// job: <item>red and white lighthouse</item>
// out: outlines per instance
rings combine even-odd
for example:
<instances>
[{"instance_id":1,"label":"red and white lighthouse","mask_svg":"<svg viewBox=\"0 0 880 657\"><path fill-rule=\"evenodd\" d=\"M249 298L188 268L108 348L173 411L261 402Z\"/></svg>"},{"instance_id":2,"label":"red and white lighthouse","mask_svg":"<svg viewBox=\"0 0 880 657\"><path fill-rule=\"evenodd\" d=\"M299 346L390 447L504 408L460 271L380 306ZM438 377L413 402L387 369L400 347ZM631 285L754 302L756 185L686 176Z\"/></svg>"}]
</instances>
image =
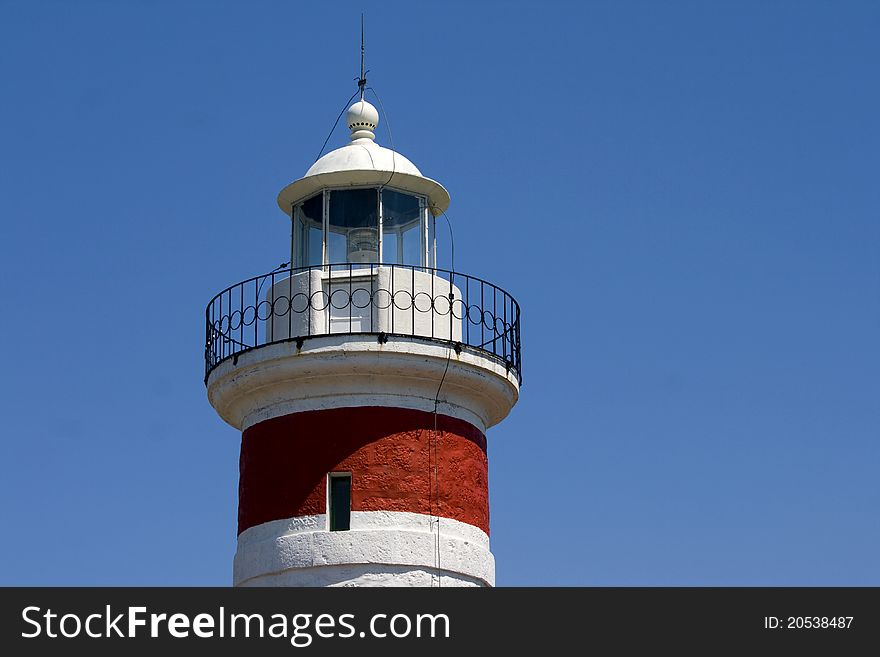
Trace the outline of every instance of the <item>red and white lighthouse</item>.
<instances>
[{"instance_id":1,"label":"red and white lighthouse","mask_svg":"<svg viewBox=\"0 0 880 657\"><path fill-rule=\"evenodd\" d=\"M489 545L487 429L503 420L517 401L521 379L519 306L508 293L481 279L436 267L435 221L449 206L449 193L402 155L375 143L378 112L362 98L347 111L350 143L319 158L303 176L280 191L278 204L292 222L291 266L233 285L214 297L206 311L206 382L209 400L222 419L242 432L237 546L233 583L238 586L493 586L496 566Z\"/></svg>"}]
</instances>

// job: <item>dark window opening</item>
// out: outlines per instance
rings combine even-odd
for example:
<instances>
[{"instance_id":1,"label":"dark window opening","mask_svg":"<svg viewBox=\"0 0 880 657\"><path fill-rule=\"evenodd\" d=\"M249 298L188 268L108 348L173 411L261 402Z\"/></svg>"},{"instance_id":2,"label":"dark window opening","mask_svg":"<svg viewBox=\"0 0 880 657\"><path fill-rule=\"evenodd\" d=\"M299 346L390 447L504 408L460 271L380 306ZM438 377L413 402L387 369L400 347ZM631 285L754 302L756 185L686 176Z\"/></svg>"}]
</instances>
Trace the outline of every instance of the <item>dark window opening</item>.
<instances>
[{"instance_id":1,"label":"dark window opening","mask_svg":"<svg viewBox=\"0 0 880 657\"><path fill-rule=\"evenodd\" d=\"M329 501L330 531L344 531L350 529L351 500L351 474L343 474L331 473L329 476Z\"/></svg>"}]
</instances>

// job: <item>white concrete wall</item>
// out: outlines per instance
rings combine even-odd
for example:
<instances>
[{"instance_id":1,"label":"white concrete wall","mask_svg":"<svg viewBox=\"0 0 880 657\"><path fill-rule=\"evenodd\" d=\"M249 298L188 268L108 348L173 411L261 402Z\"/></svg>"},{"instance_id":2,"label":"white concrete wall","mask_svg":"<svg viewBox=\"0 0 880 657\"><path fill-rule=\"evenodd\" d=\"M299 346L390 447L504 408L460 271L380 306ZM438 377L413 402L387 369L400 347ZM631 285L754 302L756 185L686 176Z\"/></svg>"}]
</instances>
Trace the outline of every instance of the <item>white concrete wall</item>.
<instances>
[{"instance_id":1,"label":"white concrete wall","mask_svg":"<svg viewBox=\"0 0 880 657\"><path fill-rule=\"evenodd\" d=\"M273 315L267 326L267 342L302 336L353 332L396 333L461 341L462 321L451 312L450 294L457 303L455 313L462 317L461 291L445 279L428 272L387 267L378 267L372 269L326 272L318 268L298 273L275 283L267 293L267 300L285 310L288 298L292 300L292 310L281 317ZM310 297L312 304L304 303Z\"/></svg>"},{"instance_id":2,"label":"white concrete wall","mask_svg":"<svg viewBox=\"0 0 880 657\"><path fill-rule=\"evenodd\" d=\"M427 515L403 512L373 511L351 513L351 530L328 532L326 515L314 515L273 521L249 528L240 535L234 563L234 585L239 586L435 586L443 586L494 586L495 576L494 558L489 550L489 538L482 530L466 523L444 518L438 519ZM439 529L439 572L438 567L438 525Z\"/></svg>"},{"instance_id":3,"label":"white concrete wall","mask_svg":"<svg viewBox=\"0 0 880 657\"><path fill-rule=\"evenodd\" d=\"M402 269L381 268L377 287L393 293L395 302L385 312L382 317L385 328L380 329L388 333L399 333L460 341L462 333L462 321L453 315L448 295L452 294L454 299L461 300L461 291L447 280L427 272ZM461 317L464 312L457 312ZM384 301L379 305L387 305Z\"/></svg>"},{"instance_id":4,"label":"white concrete wall","mask_svg":"<svg viewBox=\"0 0 880 657\"><path fill-rule=\"evenodd\" d=\"M313 293L324 290L323 275L320 270L306 270L276 282L267 292L267 299L270 303L275 302L283 310L289 301L291 305L287 313L281 316L273 314L266 327L266 341L271 342L288 338L308 335L312 333L326 333L327 319L325 310L315 310L311 301Z\"/></svg>"}]
</instances>

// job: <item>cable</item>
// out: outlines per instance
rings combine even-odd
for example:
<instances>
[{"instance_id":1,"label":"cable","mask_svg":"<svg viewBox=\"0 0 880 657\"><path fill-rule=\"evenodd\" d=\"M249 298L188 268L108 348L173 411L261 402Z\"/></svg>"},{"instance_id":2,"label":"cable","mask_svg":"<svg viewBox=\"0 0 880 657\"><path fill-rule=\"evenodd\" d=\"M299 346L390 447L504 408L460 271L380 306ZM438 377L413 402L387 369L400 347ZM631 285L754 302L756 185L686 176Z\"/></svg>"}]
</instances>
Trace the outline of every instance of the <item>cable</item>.
<instances>
[{"instance_id":1,"label":"cable","mask_svg":"<svg viewBox=\"0 0 880 657\"><path fill-rule=\"evenodd\" d=\"M366 88L372 92L380 106L385 123L388 131L392 157L392 169L391 174L387 181L383 185L383 187L390 183L396 173L396 151L394 145L392 132L390 122L385 111L384 106L378 94L374 88L371 86Z\"/></svg>"},{"instance_id":2,"label":"cable","mask_svg":"<svg viewBox=\"0 0 880 657\"><path fill-rule=\"evenodd\" d=\"M262 277L256 293L255 304L260 305L260 293L263 285L269 276L280 270L285 268L289 265L291 265L290 261L282 263L281 264Z\"/></svg>"},{"instance_id":3,"label":"cable","mask_svg":"<svg viewBox=\"0 0 880 657\"><path fill-rule=\"evenodd\" d=\"M442 587L442 574L440 559L441 547L439 506L441 502L439 484L438 427L438 410L441 391L447 375L452 355L452 347L448 345L445 367L435 395L433 412L434 418L433 445L433 479L431 488L431 511L433 511L433 491L436 490L437 508L436 520L437 526L437 531L435 539L435 563L437 571L438 588ZM441 215L446 219L450 235L451 252L450 303L452 303L455 268L454 235L450 219L444 210ZM432 447L429 443L429 478L430 474L432 452ZM450 341L453 336L450 328Z\"/></svg>"},{"instance_id":4,"label":"cable","mask_svg":"<svg viewBox=\"0 0 880 657\"><path fill-rule=\"evenodd\" d=\"M388 131L392 157L392 173L382 186L387 186L391 181L396 173L396 151L394 146L393 135L390 122L380 97L374 87L370 86L365 88L372 92L380 106L381 111ZM447 223L449 229L451 246L451 259L452 265L450 269L454 273L455 253L454 236L450 220L446 212L442 211L441 213Z\"/></svg>"},{"instance_id":5,"label":"cable","mask_svg":"<svg viewBox=\"0 0 880 657\"><path fill-rule=\"evenodd\" d=\"M331 130L322 146L321 150L315 160L316 161L321 157L328 142L336 128L340 119L356 96L361 92L359 88L350 98L343 107L336 119Z\"/></svg>"},{"instance_id":6,"label":"cable","mask_svg":"<svg viewBox=\"0 0 880 657\"><path fill-rule=\"evenodd\" d=\"M442 587L440 520L439 510L441 501L439 486L438 412L440 393L447 374L451 358L452 351L449 347L443 374L435 396L434 405L434 424L432 438L428 443L429 483L429 511L432 517L432 522L436 522L437 530L435 536L435 562L437 573L437 584L438 588ZM396 174L396 150L394 145L392 128L380 96L373 87L366 87L375 97L380 107L389 136L392 160L392 171L382 187L388 186ZM454 273L454 241L451 224L448 217L444 214L449 228L452 244L452 269ZM451 289L454 282L450 281L450 297L452 296ZM434 513L436 500L436 514ZM433 473L431 466L433 460Z\"/></svg>"},{"instance_id":7,"label":"cable","mask_svg":"<svg viewBox=\"0 0 880 657\"><path fill-rule=\"evenodd\" d=\"M315 160L316 161L320 158L323 153L325 148L337 126L339 121L343 114L349 107L356 96L360 95L360 100L363 101L365 86L367 82L366 75L367 71L364 70L365 59L364 22L364 15L362 11L361 20L361 70L360 77L356 78L358 89L349 99L343 107L336 119L331 130L322 146L321 150Z\"/></svg>"},{"instance_id":8,"label":"cable","mask_svg":"<svg viewBox=\"0 0 880 657\"><path fill-rule=\"evenodd\" d=\"M450 270L454 276L455 270L455 251L454 236L450 219L444 210L441 214L446 221L448 226L450 236L451 250L451 265Z\"/></svg>"},{"instance_id":9,"label":"cable","mask_svg":"<svg viewBox=\"0 0 880 657\"><path fill-rule=\"evenodd\" d=\"M450 365L452 349L448 346L445 368L436 392L434 403L434 411L433 446L429 443L429 472L431 468L432 452L433 450L433 478L430 497L431 501L430 510L434 511L433 497L436 490L436 501L437 513L431 515L436 515L437 531L435 541L435 561L437 572L438 587L442 587L442 581L440 559L440 519L439 508L441 503L439 486L438 445L438 418L439 396Z\"/></svg>"}]
</instances>

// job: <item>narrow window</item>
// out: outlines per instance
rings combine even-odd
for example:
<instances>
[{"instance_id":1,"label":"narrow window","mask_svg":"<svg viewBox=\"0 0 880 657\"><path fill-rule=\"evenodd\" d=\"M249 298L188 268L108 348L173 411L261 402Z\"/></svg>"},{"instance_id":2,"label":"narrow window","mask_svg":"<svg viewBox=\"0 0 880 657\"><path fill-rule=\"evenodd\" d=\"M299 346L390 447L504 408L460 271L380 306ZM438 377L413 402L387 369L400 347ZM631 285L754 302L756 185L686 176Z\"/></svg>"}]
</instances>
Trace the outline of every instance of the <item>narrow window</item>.
<instances>
[{"instance_id":1,"label":"narrow window","mask_svg":"<svg viewBox=\"0 0 880 657\"><path fill-rule=\"evenodd\" d=\"M346 473L329 473L329 503L330 531L344 531L350 529L351 498L351 475Z\"/></svg>"}]
</instances>

